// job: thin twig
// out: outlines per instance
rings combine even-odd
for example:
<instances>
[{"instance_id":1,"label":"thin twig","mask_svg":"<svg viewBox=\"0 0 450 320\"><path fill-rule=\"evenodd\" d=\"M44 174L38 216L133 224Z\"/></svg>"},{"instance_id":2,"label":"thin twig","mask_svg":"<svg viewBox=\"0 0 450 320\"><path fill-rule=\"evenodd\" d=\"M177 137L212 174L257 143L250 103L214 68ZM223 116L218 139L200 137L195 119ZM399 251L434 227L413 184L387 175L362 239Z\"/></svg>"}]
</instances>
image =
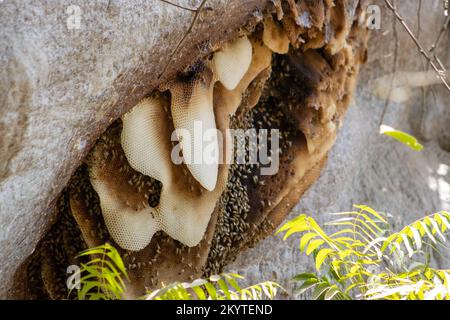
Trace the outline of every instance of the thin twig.
<instances>
[{"instance_id":1,"label":"thin twig","mask_svg":"<svg viewBox=\"0 0 450 320\"><path fill-rule=\"evenodd\" d=\"M444 21L438 34L429 51L429 52L433 54L433 58L438 62L441 68L441 69L445 70L445 68L438 57L437 56L437 49L440 44L443 35L447 29L449 24L450 18L450 16L447 16L447 17ZM427 94L430 90L432 95L435 102L436 103L437 98L436 93L433 87L428 87L426 91ZM428 61L425 72L426 71L428 72L430 68L430 64ZM421 124L421 128L423 128L423 124ZM426 110L425 109L424 114L426 114ZM427 108L427 104L425 105L426 107L424 108ZM422 119L421 123L424 120Z\"/></svg>"},{"instance_id":2,"label":"thin twig","mask_svg":"<svg viewBox=\"0 0 450 320\"><path fill-rule=\"evenodd\" d=\"M435 50L439 43L442 37L442 36L447 29L449 24L450 19L450 15L448 15L441 28L439 33L438 34L437 38L433 44L430 50L430 52L436 51Z\"/></svg>"},{"instance_id":3,"label":"thin twig","mask_svg":"<svg viewBox=\"0 0 450 320\"><path fill-rule=\"evenodd\" d=\"M158 78L159 79L164 75L173 59L174 56L177 52L193 28L198 18L200 13L205 5L207 0L202 0L202 1L198 8L194 10L192 9L185 9L195 13L191 23L187 31L182 38L178 43L176 47L171 54L168 61L162 71ZM169 4L174 5L174 4L164 0L160 0L162 1Z\"/></svg>"},{"instance_id":4,"label":"thin twig","mask_svg":"<svg viewBox=\"0 0 450 320\"><path fill-rule=\"evenodd\" d=\"M447 16L435 41L430 49L430 53L432 53L434 58L439 65L442 70L445 70L445 68L441 61L438 57L436 51L437 48L440 43L440 41L442 38L442 36L447 29L450 21L450 16Z\"/></svg>"},{"instance_id":5,"label":"thin twig","mask_svg":"<svg viewBox=\"0 0 450 320\"><path fill-rule=\"evenodd\" d=\"M447 78L445 69L443 70L439 68L429 55L414 35L409 27L403 18L399 13L394 5L389 0L385 0L385 2L389 8L394 14L397 19L398 19L419 50L422 55L426 58L448 90L450 91L450 85Z\"/></svg>"},{"instance_id":6,"label":"thin twig","mask_svg":"<svg viewBox=\"0 0 450 320\"><path fill-rule=\"evenodd\" d=\"M389 104L391 96L397 69L398 53L399 46L398 35L396 25L397 25L397 21L395 17L393 19L393 36L395 41L394 54L393 68L391 77L390 82L388 94L385 100L384 106L379 125L380 126L383 124L386 113L389 106ZM396 0L394 0L394 4L396 7Z\"/></svg>"},{"instance_id":7,"label":"thin twig","mask_svg":"<svg viewBox=\"0 0 450 320\"><path fill-rule=\"evenodd\" d=\"M421 136L424 137L424 122L425 116L426 118L428 108L427 107L426 100L428 92L428 88L424 86L421 86L420 91L421 89L421 97L422 99L420 109L421 113L419 122L419 126L418 130ZM423 1L419 0L417 12L417 38L420 42L420 38L422 29L422 20L421 18ZM425 64L423 58L419 57L422 65L422 71L428 71L429 65L430 64Z\"/></svg>"},{"instance_id":8,"label":"thin twig","mask_svg":"<svg viewBox=\"0 0 450 320\"><path fill-rule=\"evenodd\" d=\"M178 8L193 12L196 12L197 10L198 9L194 9L182 6L183 5L176 4L166 0L159 0L165 3L169 4Z\"/></svg>"}]
</instances>

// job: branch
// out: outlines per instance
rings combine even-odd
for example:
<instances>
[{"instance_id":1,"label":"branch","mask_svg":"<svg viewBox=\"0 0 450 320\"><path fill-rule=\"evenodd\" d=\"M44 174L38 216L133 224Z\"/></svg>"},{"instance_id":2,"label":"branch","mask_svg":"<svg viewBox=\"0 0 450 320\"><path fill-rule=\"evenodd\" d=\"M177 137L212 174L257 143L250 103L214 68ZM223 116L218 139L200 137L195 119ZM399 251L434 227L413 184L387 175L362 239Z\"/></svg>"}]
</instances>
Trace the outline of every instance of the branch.
<instances>
[{"instance_id":1,"label":"branch","mask_svg":"<svg viewBox=\"0 0 450 320\"><path fill-rule=\"evenodd\" d=\"M436 72L439 77L449 91L450 91L450 84L447 78L446 71L445 69L441 69L433 60L414 35L409 27L403 18L399 13L394 5L389 0L385 0L385 2L389 8L391 10L402 25L417 47L422 55L424 56Z\"/></svg>"},{"instance_id":2,"label":"branch","mask_svg":"<svg viewBox=\"0 0 450 320\"><path fill-rule=\"evenodd\" d=\"M198 9L194 9L179 5L166 0L159 0L165 3L169 4L178 8L182 8L181 9L193 12L196 12L197 10Z\"/></svg>"},{"instance_id":3,"label":"branch","mask_svg":"<svg viewBox=\"0 0 450 320\"><path fill-rule=\"evenodd\" d=\"M394 53L393 70L392 75L390 80L390 84L388 94L385 100L384 106L379 124L379 128L383 124L386 113L389 106L389 102L392 94L393 84L394 86L394 81L396 77L398 58L398 52L399 46L398 35L396 25L397 20L396 20L394 16L393 23L393 27L392 25L393 30L393 34L395 42ZM394 0L394 4L396 7L396 0Z\"/></svg>"},{"instance_id":4,"label":"branch","mask_svg":"<svg viewBox=\"0 0 450 320\"><path fill-rule=\"evenodd\" d=\"M437 37L437 38L433 44L430 50L430 52L433 52L438 45L441 39L443 34L447 29L449 24L450 18L450 16L447 16L446 20L445 20Z\"/></svg>"},{"instance_id":5,"label":"branch","mask_svg":"<svg viewBox=\"0 0 450 320\"><path fill-rule=\"evenodd\" d=\"M192 30L198 18L200 13L205 5L207 0L203 0L197 9L193 9L184 7L170 2L165 0L159 0L161 1L182 9L190 11L195 13L191 23L187 31L183 36L181 40L178 43L176 47L171 54L168 61L164 67L161 73L158 77L159 80L164 74L167 70L169 66L172 61L174 56L178 51L181 46L184 42L187 37Z\"/></svg>"}]
</instances>

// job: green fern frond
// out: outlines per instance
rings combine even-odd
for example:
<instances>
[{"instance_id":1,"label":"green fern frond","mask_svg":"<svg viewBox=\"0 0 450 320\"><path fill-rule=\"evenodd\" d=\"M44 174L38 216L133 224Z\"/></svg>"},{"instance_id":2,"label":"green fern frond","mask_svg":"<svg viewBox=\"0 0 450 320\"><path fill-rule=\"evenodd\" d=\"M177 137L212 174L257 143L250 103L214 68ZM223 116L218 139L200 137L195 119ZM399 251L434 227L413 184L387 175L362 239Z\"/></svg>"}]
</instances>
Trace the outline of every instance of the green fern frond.
<instances>
[{"instance_id":1,"label":"green fern frond","mask_svg":"<svg viewBox=\"0 0 450 320\"><path fill-rule=\"evenodd\" d=\"M402 244L406 251L411 258L417 251L421 249L425 239L428 239L435 244L439 241L446 242L445 232L449 230L450 224L450 213L443 211L442 212L430 215L416 221L408 225L398 232L392 234L385 239L381 247L382 253L390 247L390 254L397 250L402 250Z\"/></svg>"},{"instance_id":2,"label":"green fern frond","mask_svg":"<svg viewBox=\"0 0 450 320\"><path fill-rule=\"evenodd\" d=\"M282 240L286 240L293 235L299 233L308 232L300 242L300 247L303 251L304 247L309 255L313 250L318 249L324 244L326 244L330 247L337 251L338 251L340 247L338 243L334 242L322 229L313 218L303 214L289 221L280 228L276 233L277 234L284 232L286 232Z\"/></svg>"},{"instance_id":3,"label":"green fern frond","mask_svg":"<svg viewBox=\"0 0 450 320\"><path fill-rule=\"evenodd\" d=\"M312 217L302 215L290 221L280 228L277 233L285 232L284 240L300 232L299 250L314 257L317 274L305 273L293 278L301 283L298 293L302 294L309 291L314 299L350 299L354 297L365 299L450 299L450 275L448 271L432 269L428 264L415 263L413 267L408 267L407 257L420 253L426 256L427 262L429 253L421 248L426 245L432 247L446 240L445 234L450 228L450 213L442 212L419 219L398 232L390 234L390 227L385 217L369 207L358 205L359 211L334 213L337 219L325 225L340 229L329 235L325 232Z\"/></svg>"},{"instance_id":4,"label":"green fern frond","mask_svg":"<svg viewBox=\"0 0 450 320\"><path fill-rule=\"evenodd\" d=\"M279 284L269 281L264 282L245 288L241 288L237 283L236 279L243 279L243 277L236 274L228 273L220 275L213 275L208 280L202 279L198 279L190 283L184 282L185 283L176 282L149 293L146 298L148 300L252 300L275 299L279 289L284 290Z\"/></svg>"},{"instance_id":5,"label":"green fern frond","mask_svg":"<svg viewBox=\"0 0 450 320\"><path fill-rule=\"evenodd\" d=\"M450 299L450 274L449 270L439 270L427 267L425 267L421 270L416 270L412 272L401 273L392 275L384 274L380 277L379 281L374 284L371 289L366 292L365 298L371 300L385 299L390 300L414 300L418 299L423 300L441 300Z\"/></svg>"},{"instance_id":6,"label":"green fern frond","mask_svg":"<svg viewBox=\"0 0 450 320\"><path fill-rule=\"evenodd\" d=\"M360 211L337 213L330 214L340 218L325 225L338 226L343 226L348 227L347 231L354 239L358 239L367 244L386 233L389 225L385 218L379 213L367 206L361 205L354 205L354 207Z\"/></svg>"},{"instance_id":7,"label":"green fern frond","mask_svg":"<svg viewBox=\"0 0 450 320\"><path fill-rule=\"evenodd\" d=\"M292 280L298 281L303 283L296 292L297 296L305 293L310 291L314 300L351 300L351 297L346 293L342 291L338 285L330 283L328 279L324 277L320 278L314 274L308 273L303 273L295 276Z\"/></svg>"},{"instance_id":8,"label":"green fern frond","mask_svg":"<svg viewBox=\"0 0 450 320\"><path fill-rule=\"evenodd\" d=\"M264 282L245 288L241 288L236 281L244 278L240 275L232 273L228 273L217 276L211 276L208 280L198 279L190 283L174 283L149 293L144 298L150 300L248 300L274 299L279 290L285 291L279 284L269 281ZM107 243L101 246L89 249L80 253L79 257L89 258L88 262L81 264L80 273L80 281L81 287L77 294L78 300L101 300L124 299L125 286L124 279L129 280L126 269L120 255L114 247ZM69 293L69 297L72 293L73 289Z\"/></svg>"},{"instance_id":9,"label":"green fern frond","mask_svg":"<svg viewBox=\"0 0 450 320\"><path fill-rule=\"evenodd\" d=\"M270 281L266 281L243 289L239 291L235 292L231 292L232 300L260 300L267 299L271 300L275 298L277 294L279 289L284 290L280 285L274 282Z\"/></svg>"}]
</instances>

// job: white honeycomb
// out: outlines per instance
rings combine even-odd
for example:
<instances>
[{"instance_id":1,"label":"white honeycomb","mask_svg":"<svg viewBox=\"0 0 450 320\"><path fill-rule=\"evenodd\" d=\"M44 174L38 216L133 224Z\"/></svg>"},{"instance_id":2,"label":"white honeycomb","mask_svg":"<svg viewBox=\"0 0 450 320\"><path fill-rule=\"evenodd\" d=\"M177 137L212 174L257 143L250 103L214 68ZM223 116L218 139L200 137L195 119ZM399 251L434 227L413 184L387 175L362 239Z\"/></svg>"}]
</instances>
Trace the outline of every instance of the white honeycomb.
<instances>
[{"instance_id":1,"label":"white honeycomb","mask_svg":"<svg viewBox=\"0 0 450 320\"><path fill-rule=\"evenodd\" d=\"M252 81L264 70L270 67L272 52L265 46L257 41L251 41L246 37L242 37L224 46L202 70L189 80L174 80L162 88L171 92L170 105L173 127L164 107L165 100L159 95L144 99L122 117L123 127L121 135L121 143L127 160L133 169L163 183L158 206L154 208L147 206L138 210L130 208L115 199L101 178L96 177L95 167L90 169L92 185L99 195L103 214L108 231L119 246L126 249L136 251L143 249L149 244L156 231L163 230L171 237L188 246L195 246L200 242L204 235L218 200L226 185L229 167L225 164L219 164L219 160L231 156L231 140L225 131L229 126L229 115L234 113L241 102L243 93ZM197 134L195 126L201 123L202 133L210 129L210 133L218 129L226 139L224 148L219 148L219 140L217 135L212 135L206 145L218 149L211 154L214 161L195 163L195 153L203 154L205 146L196 144L194 139L188 139L182 135L178 136L183 156L191 160L186 163L187 171L183 169L183 165L177 165L171 159L172 146L171 141L172 128L185 130L192 137ZM213 86L218 78L220 85Z\"/></svg>"},{"instance_id":2,"label":"white honeycomb","mask_svg":"<svg viewBox=\"0 0 450 320\"><path fill-rule=\"evenodd\" d=\"M218 79L226 89L231 90L235 89L247 71L252 61L252 47L248 38L245 36L237 39L229 43L225 44L223 48L215 53L213 59L214 68Z\"/></svg>"},{"instance_id":3,"label":"white honeycomb","mask_svg":"<svg viewBox=\"0 0 450 320\"><path fill-rule=\"evenodd\" d=\"M100 205L107 229L112 237L119 246L127 250L138 251L144 249L150 241L153 236L159 229L160 224L156 217L156 211L149 206L141 210L137 211L124 204L113 194L104 181L97 176L97 172L98 166L91 166L90 171L91 183L94 189L98 193L100 200Z\"/></svg>"},{"instance_id":4,"label":"white honeycomb","mask_svg":"<svg viewBox=\"0 0 450 320\"><path fill-rule=\"evenodd\" d=\"M212 192L205 191L201 193L191 188L189 180L182 172L181 168L174 165L170 158L171 149L170 138L170 129L168 125L169 118L165 114L161 100L157 98L147 98L142 101L128 113L122 117L123 123L121 138L121 143L128 161L135 170L161 181L163 185L159 205L154 209L157 225L156 230L162 230L175 239L189 246L194 246L199 243L205 232L216 202L222 192L226 182L226 176L227 170L221 169L221 177ZM140 236L148 240L148 234L154 235L154 229ZM145 233L145 230L134 230L134 232ZM133 214L135 213L122 212L122 214ZM123 237L118 240L123 244ZM110 216L105 216L106 220Z\"/></svg>"},{"instance_id":5,"label":"white honeycomb","mask_svg":"<svg viewBox=\"0 0 450 320\"><path fill-rule=\"evenodd\" d=\"M208 191L212 191L215 187L217 180L219 156L218 152L219 150L217 131L213 103L213 92L214 82L212 77L207 74L212 72L207 67L203 72L205 75L188 82L178 81L173 82L169 87L171 94L171 109L174 127L177 131L178 139L188 168L194 178ZM208 141L203 141L203 134L207 132L211 133ZM207 153L207 148L211 148L213 152ZM204 155L210 156L205 160Z\"/></svg>"},{"instance_id":6,"label":"white honeycomb","mask_svg":"<svg viewBox=\"0 0 450 320\"><path fill-rule=\"evenodd\" d=\"M162 182L171 180L171 161L170 157L171 147L170 139L171 133L168 124L168 120L162 105L161 101L154 97L144 99L135 106L129 112L122 116L123 126L121 137L121 144L127 159L131 167L135 170Z\"/></svg>"},{"instance_id":7,"label":"white honeycomb","mask_svg":"<svg viewBox=\"0 0 450 320\"><path fill-rule=\"evenodd\" d=\"M220 103L220 109L224 109L223 114L230 115L234 114L241 103L243 95L249 85L261 72L271 66L272 51L268 49L265 45L256 40L251 40L252 50L252 61L247 71L239 83L234 90L229 90L223 86L218 86L215 95L215 99L214 103Z\"/></svg>"}]
</instances>

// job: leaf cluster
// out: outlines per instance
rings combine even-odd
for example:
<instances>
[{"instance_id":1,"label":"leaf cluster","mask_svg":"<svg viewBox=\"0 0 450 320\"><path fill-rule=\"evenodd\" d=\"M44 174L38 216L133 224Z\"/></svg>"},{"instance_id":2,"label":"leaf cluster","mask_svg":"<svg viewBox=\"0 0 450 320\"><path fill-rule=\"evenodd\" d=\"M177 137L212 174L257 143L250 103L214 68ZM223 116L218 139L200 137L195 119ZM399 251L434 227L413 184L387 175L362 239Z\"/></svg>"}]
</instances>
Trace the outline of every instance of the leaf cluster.
<instances>
[{"instance_id":1,"label":"leaf cluster","mask_svg":"<svg viewBox=\"0 0 450 320\"><path fill-rule=\"evenodd\" d=\"M414 222L397 232L392 233L386 217L367 206L357 205L357 211L332 214L337 218L326 225L333 227L336 231L330 234L324 231L313 218L303 214L288 222L279 229L276 233L284 233L285 240L296 234L301 234L299 245L300 251L314 258L317 273L301 273L293 279L302 283L297 294L302 294L309 291L314 299L339 300L358 298L363 299L450 299L450 270L440 270L430 267L428 261L424 262L417 256L427 257L428 247L434 248L446 241L446 233L450 227L450 213L442 212L427 216Z\"/></svg>"}]
</instances>

